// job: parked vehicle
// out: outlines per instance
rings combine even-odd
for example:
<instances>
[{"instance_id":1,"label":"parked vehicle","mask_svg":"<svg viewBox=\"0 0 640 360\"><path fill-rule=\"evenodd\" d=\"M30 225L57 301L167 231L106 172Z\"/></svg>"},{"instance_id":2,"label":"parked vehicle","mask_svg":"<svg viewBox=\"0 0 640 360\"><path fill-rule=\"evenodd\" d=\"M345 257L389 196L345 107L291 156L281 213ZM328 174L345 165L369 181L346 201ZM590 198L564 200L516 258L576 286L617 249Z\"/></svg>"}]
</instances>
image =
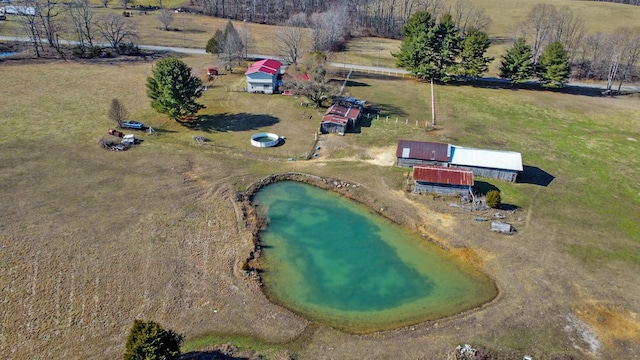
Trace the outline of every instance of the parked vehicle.
<instances>
[{"instance_id":1,"label":"parked vehicle","mask_svg":"<svg viewBox=\"0 0 640 360\"><path fill-rule=\"evenodd\" d=\"M124 134L121 132L117 130L113 129L109 129L108 132L111 135L122 138Z\"/></svg>"},{"instance_id":2,"label":"parked vehicle","mask_svg":"<svg viewBox=\"0 0 640 360\"><path fill-rule=\"evenodd\" d=\"M142 129L144 128L144 124L140 122L134 121L126 121L128 122L123 122L121 125L122 128L137 129Z\"/></svg>"},{"instance_id":3,"label":"parked vehicle","mask_svg":"<svg viewBox=\"0 0 640 360\"><path fill-rule=\"evenodd\" d=\"M122 144L125 145L134 145L136 142L135 135L131 134L128 134L123 136Z\"/></svg>"}]
</instances>

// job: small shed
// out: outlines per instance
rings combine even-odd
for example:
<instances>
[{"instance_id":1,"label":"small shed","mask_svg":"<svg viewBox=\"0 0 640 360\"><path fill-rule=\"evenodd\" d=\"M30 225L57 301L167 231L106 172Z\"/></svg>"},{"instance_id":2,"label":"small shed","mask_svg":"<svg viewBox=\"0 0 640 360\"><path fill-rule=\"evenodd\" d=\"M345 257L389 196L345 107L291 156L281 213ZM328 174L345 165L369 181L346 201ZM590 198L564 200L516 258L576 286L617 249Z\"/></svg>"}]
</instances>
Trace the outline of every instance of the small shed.
<instances>
[{"instance_id":1,"label":"small shed","mask_svg":"<svg viewBox=\"0 0 640 360\"><path fill-rule=\"evenodd\" d=\"M469 170L462 169L451 167L445 167L433 165L414 165L413 169L414 191L420 193L434 193L456 195L467 195L472 193L472 188L474 184L473 173Z\"/></svg>"},{"instance_id":2,"label":"small shed","mask_svg":"<svg viewBox=\"0 0 640 360\"><path fill-rule=\"evenodd\" d=\"M336 133L343 136L347 130L356 126L361 113L360 108L348 107L342 105L333 104L325 113L320 125L320 132L324 134L329 133Z\"/></svg>"},{"instance_id":3,"label":"small shed","mask_svg":"<svg viewBox=\"0 0 640 360\"><path fill-rule=\"evenodd\" d=\"M473 171L475 176L498 179L515 183L518 172L523 171L521 153L510 151L493 150L470 148L455 146L451 146L451 165Z\"/></svg>"},{"instance_id":4,"label":"small shed","mask_svg":"<svg viewBox=\"0 0 640 360\"><path fill-rule=\"evenodd\" d=\"M272 59L266 59L252 63L246 72L247 92L271 94L275 92L277 88L278 74L279 76L282 65L279 61Z\"/></svg>"},{"instance_id":5,"label":"small shed","mask_svg":"<svg viewBox=\"0 0 640 360\"><path fill-rule=\"evenodd\" d=\"M501 222L493 221L491 223L491 230L497 232L505 234L513 234L514 231L515 233L515 228L510 224Z\"/></svg>"},{"instance_id":6,"label":"small shed","mask_svg":"<svg viewBox=\"0 0 640 360\"><path fill-rule=\"evenodd\" d=\"M442 143L405 140L399 140L396 154L398 167L411 167L415 165L431 165L448 166L450 158L451 145Z\"/></svg>"}]
</instances>

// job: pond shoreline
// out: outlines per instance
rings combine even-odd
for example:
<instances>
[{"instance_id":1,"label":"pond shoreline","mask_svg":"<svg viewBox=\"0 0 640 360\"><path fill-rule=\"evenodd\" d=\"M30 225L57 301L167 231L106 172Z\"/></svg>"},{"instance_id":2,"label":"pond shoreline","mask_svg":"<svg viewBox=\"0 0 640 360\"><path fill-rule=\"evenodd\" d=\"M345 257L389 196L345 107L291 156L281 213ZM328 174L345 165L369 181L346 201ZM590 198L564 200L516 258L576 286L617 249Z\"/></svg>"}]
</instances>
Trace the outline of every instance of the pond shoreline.
<instances>
[{"instance_id":1,"label":"pond shoreline","mask_svg":"<svg viewBox=\"0 0 640 360\"><path fill-rule=\"evenodd\" d=\"M253 202L254 195L262 188L273 183L288 181L293 181L307 184L342 195L348 199L366 207L377 214L402 227L415 231L424 239L450 253L455 255L451 248L424 233L417 228L413 229L410 222L401 220L402 216L397 216L391 211L385 207L377 208L375 199L353 193L352 190L358 189L361 185L348 182L335 178L325 178L320 176L296 172L289 172L270 175L250 184L243 193L236 193L236 200L240 205L245 226L251 233L253 248L241 265L241 272L253 278L264 293L263 284L260 274L261 270L261 245L259 237L259 233L265 228L267 224L260 211ZM493 304L503 297L503 293L495 278L482 271L478 266L472 265L476 270L491 280L495 287L496 295L490 300L480 305L457 314L426 322L448 319L452 320L472 313ZM391 330L384 330L381 332L396 331L401 331L404 327Z\"/></svg>"}]
</instances>

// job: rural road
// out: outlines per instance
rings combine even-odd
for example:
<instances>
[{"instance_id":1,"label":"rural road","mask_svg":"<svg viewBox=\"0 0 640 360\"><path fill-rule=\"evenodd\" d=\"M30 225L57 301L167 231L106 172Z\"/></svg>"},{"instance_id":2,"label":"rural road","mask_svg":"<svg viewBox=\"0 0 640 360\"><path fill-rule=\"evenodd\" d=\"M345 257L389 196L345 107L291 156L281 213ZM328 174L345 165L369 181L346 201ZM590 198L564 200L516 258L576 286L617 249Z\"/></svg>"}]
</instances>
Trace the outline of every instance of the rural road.
<instances>
[{"instance_id":1,"label":"rural road","mask_svg":"<svg viewBox=\"0 0 640 360\"><path fill-rule=\"evenodd\" d=\"M361 65L333 62L329 64L335 68L351 69L359 71L400 76L408 75L410 73L403 69ZM147 45L138 45L140 49L154 51L167 51L188 54L205 55L207 54L204 49ZM569 82L565 86L572 88L606 89L606 84L575 82ZM0 41L21 42L29 42L30 39L23 37L0 36ZM492 83L500 83L507 84L508 80L497 78L488 78L475 79L478 81ZM621 91L640 92L640 86L630 85L623 85ZM272 55L248 54L247 57L257 59L273 57ZM60 43L67 45L76 45L77 41L60 40ZM109 44L96 44L102 46L109 47ZM617 85L612 88L617 89Z\"/></svg>"}]
</instances>

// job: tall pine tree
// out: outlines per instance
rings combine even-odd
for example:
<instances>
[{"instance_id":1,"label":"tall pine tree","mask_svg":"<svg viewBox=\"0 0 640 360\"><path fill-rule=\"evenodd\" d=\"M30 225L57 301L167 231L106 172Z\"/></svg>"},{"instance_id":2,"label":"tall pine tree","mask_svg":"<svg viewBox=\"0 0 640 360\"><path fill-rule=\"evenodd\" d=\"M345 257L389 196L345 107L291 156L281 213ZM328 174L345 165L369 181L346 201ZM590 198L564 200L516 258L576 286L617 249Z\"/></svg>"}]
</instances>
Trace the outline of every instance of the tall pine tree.
<instances>
[{"instance_id":1,"label":"tall pine tree","mask_svg":"<svg viewBox=\"0 0 640 360\"><path fill-rule=\"evenodd\" d=\"M434 20L429 12L421 11L411 16L407 24L403 26L402 30L404 37L400 47L400 52L394 55L397 59L397 65L404 68L413 75L419 78L424 79L434 78L437 73L437 69L435 65L436 57L435 49L437 28Z\"/></svg>"},{"instance_id":2,"label":"tall pine tree","mask_svg":"<svg viewBox=\"0 0 640 360\"><path fill-rule=\"evenodd\" d=\"M460 62L458 72L458 74L464 77L465 79L471 77L481 77L488 69L488 64L494 59L491 57L486 57L484 56L490 44L487 34L475 28L470 28L467 32L466 36L463 41L460 56Z\"/></svg>"},{"instance_id":3,"label":"tall pine tree","mask_svg":"<svg viewBox=\"0 0 640 360\"><path fill-rule=\"evenodd\" d=\"M179 120L184 117L194 114L205 107L195 101L202 95L202 84L201 80L191 74L191 68L180 60L172 57L168 57L158 61L152 71L153 76L147 78L147 94L151 101L151 105L156 111L167 115L175 120Z\"/></svg>"},{"instance_id":4,"label":"tall pine tree","mask_svg":"<svg viewBox=\"0 0 640 360\"><path fill-rule=\"evenodd\" d=\"M450 76L456 73L458 65L456 61L460 52L461 40L461 35L454 22L453 17L449 14L445 14L440 20L437 25L435 46L433 50L435 54L435 66L437 70L436 78L445 81L450 80Z\"/></svg>"},{"instance_id":5,"label":"tall pine tree","mask_svg":"<svg viewBox=\"0 0 640 360\"><path fill-rule=\"evenodd\" d=\"M532 49L528 46L523 38L519 38L507 52L503 57L500 70L500 77L510 79L513 84L517 84L525 82L533 77L535 73L534 69Z\"/></svg>"},{"instance_id":6,"label":"tall pine tree","mask_svg":"<svg viewBox=\"0 0 640 360\"><path fill-rule=\"evenodd\" d=\"M553 88L559 88L564 87L570 74L570 66L568 60L568 56L561 43L556 41L551 43L545 47L540 57L538 65L539 70L538 75L540 78L544 87Z\"/></svg>"}]
</instances>

